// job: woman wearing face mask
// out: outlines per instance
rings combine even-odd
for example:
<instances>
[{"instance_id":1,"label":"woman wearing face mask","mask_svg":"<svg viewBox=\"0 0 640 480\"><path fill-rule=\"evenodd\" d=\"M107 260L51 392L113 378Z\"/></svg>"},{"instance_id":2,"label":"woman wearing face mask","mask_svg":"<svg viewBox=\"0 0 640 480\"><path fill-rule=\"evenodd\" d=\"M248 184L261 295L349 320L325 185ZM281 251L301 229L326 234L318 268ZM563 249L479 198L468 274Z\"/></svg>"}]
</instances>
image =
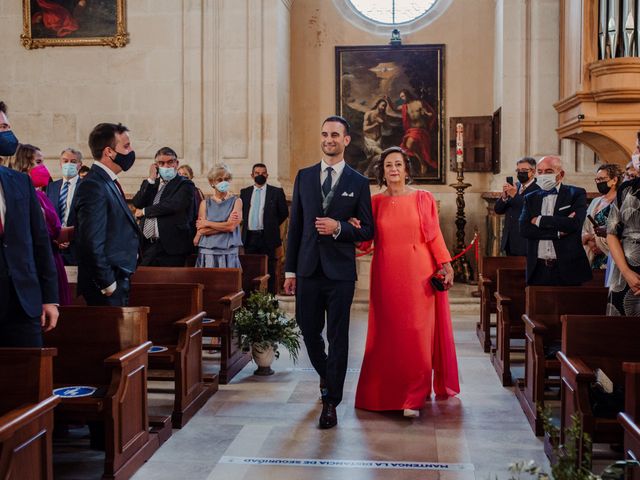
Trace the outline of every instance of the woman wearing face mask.
<instances>
[{"instance_id":1,"label":"woman wearing face mask","mask_svg":"<svg viewBox=\"0 0 640 480\"><path fill-rule=\"evenodd\" d=\"M13 164L21 166L23 172L30 175L42 211L49 236L51 241L53 257L58 276L59 305L67 305L71 303L71 296L63 260L58 247L58 243L69 241L69 236L73 228L62 227L54 206L47 196L44 190L49 183L51 176L45 165L41 163L42 155L39 149L31 145L20 145L16 153ZM40 163L36 164L36 159L40 159Z\"/></svg>"},{"instance_id":2,"label":"woman wearing face mask","mask_svg":"<svg viewBox=\"0 0 640 480\"><path fill-rule=\"evenodd\" d=\"M593 270L606 269L609 250L606 238L606 224L611 208L611 204L615 199L618 186L621 184L623 171L618 164L603 164L597 170L595 180L597 188L601 196L592 200L587 210L587 215L594 219L598 226L594 226L592 222L587 218L584 223L582 233L582 242Z\"/></svg>"},{"instance_id":3,"label":"woman wearing face mask","mask_svg":"<svg viewBox=\"0 0 640 480\"><path fill-rule=\"evenodd\" d=\"M213 196L201 202L199 209L198 219L196 223L197 231L194 242L198 249L197 267L218 268L241 268L238 251L242 245L239 225L242 220L242 200L230 192L230 181L232 177L228 167L224 164L218 164L208 173L208 179L214 191Z\"/></svg>"}]
</instances>

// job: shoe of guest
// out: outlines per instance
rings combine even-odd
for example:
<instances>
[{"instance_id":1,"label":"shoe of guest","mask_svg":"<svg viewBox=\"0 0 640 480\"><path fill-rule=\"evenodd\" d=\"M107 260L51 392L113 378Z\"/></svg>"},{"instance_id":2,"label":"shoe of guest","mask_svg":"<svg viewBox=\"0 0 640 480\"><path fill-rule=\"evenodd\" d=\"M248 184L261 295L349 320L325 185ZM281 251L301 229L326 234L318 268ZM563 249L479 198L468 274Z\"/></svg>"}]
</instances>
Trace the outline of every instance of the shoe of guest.
<instances>
[{"instance_id":1,"label":"shoe of guest","mask_svg":"<svg viewBox=\"0 0 640 480\"><path fill-rule=\"evenodd\" d=\"M329 429L335 427L337 424L337 417L336 406L331 403L327 401L323 401L323 407L322 412L319 419L319 429Z\"/></svg>"},{"instance_id":2,"label":"shoe of guest","mask_svg":"<svg viewBox=\"0 0 640 480\"><path fill-rule=\"evenodd\" d=\"M404 417L411 418L419 418L420 414L419 410L409 409L404 409L403 413Z\"/></svg>"}]
</instances>

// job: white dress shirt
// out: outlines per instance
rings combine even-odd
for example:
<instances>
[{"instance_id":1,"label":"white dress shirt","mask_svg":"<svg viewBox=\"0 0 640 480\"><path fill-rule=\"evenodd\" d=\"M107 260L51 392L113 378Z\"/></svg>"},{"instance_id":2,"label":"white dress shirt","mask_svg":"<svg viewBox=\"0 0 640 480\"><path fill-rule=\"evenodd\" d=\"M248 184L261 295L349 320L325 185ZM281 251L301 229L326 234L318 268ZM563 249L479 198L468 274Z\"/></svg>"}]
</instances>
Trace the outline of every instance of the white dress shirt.
<instances>
[{"instance_id":1,"label":"white dress shirt","mask_svg":"<svg viewBox=\"0 0 640 480\"><path fill-rule=\"evenodd\" d=\"M263 186L259 187L254 184L250 206L249 214L248 223L249 230L254 231L264 230L264 212L267 188L266 182ZM254 217L254 211L257 207L259 209L257 225L253 225L251 222ZM260 204L256 206L255 198L258 190L260 193Z\"/></svg>"},{"instance_id":2,"label":"white dress shirt","mask_svg":"<svg viewBox=\"0 0 640 480\"><path fill-rule=\"evenodd\" d=\"M68 180L63 177L62 180L61 191L65 182L69 182L68 190L67 195L66 202L66 206L64 218L62 220L62 225L67 226L68 219L71 209L71 205L77 184L80 177L77 175L72 178Z\"/></svg>"},{"instance_id":3,"label":"white dress shirt","mask_svg":"<svg viewBox=\"0 0 640 480\"><path fill-rule=\"evenodd\" d=\"M541 214L536 221L536 226L539 227L542 216L552 216L554 213L556 203L558 196L557 194L551 194L544 197L542 201ZM548 260L557 259L555 249L551 240L540 240L538 246L538 259ZM561 186L560 182L555 188L559 191Z\"/></svg>"}]
</instances>

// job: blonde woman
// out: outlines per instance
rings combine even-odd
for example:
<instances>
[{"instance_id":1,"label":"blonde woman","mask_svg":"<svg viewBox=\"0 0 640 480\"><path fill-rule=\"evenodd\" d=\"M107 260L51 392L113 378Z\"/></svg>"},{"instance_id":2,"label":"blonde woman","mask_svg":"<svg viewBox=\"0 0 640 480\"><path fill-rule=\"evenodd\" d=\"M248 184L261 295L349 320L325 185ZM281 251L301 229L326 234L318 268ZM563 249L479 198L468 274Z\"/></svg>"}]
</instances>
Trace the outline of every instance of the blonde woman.
<instances>
[{"instance_id":1,"label":"blonde woman","mask_svg":"<svg viewBox=\"0 0 640 480\"><path fill-rule=\"evenodd\" d=\"M204 200L200 203L198 218L196 224L197 232L193 242L198 248L197 267L214 268L241 268L238 253L239 247L242 246L240 230L239 226L242 220L242 200L230 191L232 176L230 170L225 164L217 164L208 174L208 179L214 193L210 198Z\"/></svg>"}]
</instances>

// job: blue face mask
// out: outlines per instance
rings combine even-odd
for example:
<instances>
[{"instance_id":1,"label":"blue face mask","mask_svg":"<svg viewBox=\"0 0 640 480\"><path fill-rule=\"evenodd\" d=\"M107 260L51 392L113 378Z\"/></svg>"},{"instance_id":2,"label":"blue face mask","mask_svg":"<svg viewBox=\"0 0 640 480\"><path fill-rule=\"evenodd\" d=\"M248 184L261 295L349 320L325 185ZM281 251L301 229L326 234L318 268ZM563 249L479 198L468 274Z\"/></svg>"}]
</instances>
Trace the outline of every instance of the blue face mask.
<instances>
[{"instance_id":1,"label":"blue face mask","mask_svg":"<svg viewBox=\"0 0 640 480\"><path fill-rule=\"evenodd\" d=\"M68 162L70 163L66 163L62 164L62 174L66 179L70 179L75 177L78 173L78 168L76 164L74 163Z\"/></svg>"},{"instance_id":2,"label":"blue face mask","mask_svg":"<svg viewBox=\"0 0 640 480\"><path fill-rule=\"evenodd\" d=\"M218 183L213 187L217 190L222 193L226 193L229 189L230 187L230 183L227 181L223 181Z\"/></svg>"},{"instance_id":3,"label":"blue face mask","mask_svg":"<svg viewBox=\"0 0 640 480\"><path fill-rule=\"evenodd\" d=\"M15 153L19 144L18 140L15 136L11 130L8 131L0 132L0 156L13 156Z\"/></svg>"},{"instance_id":4,"label":"blue face mask","mask_svg":"<svg viewBox=\"0 0 640 480\"><path fill-rule=\"evenodd\" d=\"M159 174L162 179L167 182L172 180L172 179L176 177L177 173L177 169L176 169L172 167L159 167Z\"/></svg>"}]
</instances>

